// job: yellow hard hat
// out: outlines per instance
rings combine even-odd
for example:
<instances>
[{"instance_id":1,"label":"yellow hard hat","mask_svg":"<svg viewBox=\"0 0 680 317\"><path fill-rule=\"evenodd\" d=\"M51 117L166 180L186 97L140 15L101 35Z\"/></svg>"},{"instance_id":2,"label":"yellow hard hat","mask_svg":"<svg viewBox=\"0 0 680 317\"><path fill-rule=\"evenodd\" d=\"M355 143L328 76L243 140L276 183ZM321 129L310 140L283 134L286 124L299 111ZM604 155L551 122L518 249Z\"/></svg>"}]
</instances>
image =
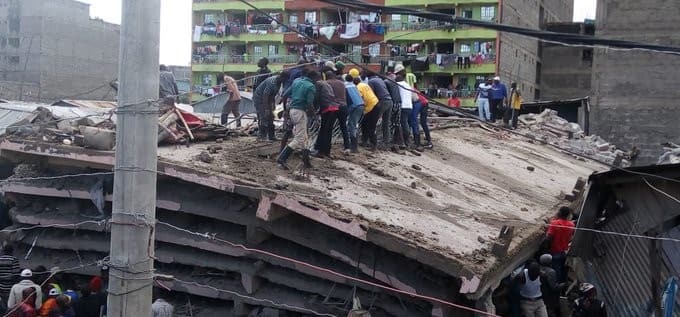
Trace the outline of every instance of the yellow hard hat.
<instances>
[{"instance_id":1,"label":"yellow hard hat","mask_svg":"<svg viewBox=\"0 0 680 317\"><path fill-rule=\"evenodd\" d=\"M359 72L356 68L352 68L349 72L349 75L353 77L354 78L359 77L360 73Z\"/></svg>"}]
</instances>

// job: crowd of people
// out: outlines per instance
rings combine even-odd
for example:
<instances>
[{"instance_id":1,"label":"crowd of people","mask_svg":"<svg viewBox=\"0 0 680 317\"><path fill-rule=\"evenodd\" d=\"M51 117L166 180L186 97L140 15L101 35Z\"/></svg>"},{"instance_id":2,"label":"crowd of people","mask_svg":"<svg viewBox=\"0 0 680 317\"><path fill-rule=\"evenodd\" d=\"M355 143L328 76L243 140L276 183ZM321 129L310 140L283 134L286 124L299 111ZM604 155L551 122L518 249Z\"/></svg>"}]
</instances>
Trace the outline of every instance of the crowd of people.
<instances>
[{"instance_id":1,"label":"crowd of people","mask_svg":"<svg viewBox=\"0 0 680 317\"><path fill-rule=\"evenodd\" d=\"M518 120L523 100L520 92L517 87L517 83L513 82L509 93L506 85L502 82L500 77L489 78L478 85L477 92L475 96L475 102L478 108L479 119L486 122L495 123L497 120L502 119L505 127L513 129L517 129Z\"/></svg>"},{"instance_id":2,"label":"crowd of people","mask_svg":"<svg viewBox=\"0 0 680 317\"><path fill-rule=\"evenodd\" d=\"M21 268L19 261L14 255L14 251L11 245L4 245L0 259L0 312L1 316L16 317L97 317L106 316L107 295L109 270L108 266L103 265L100 270L100 274L91 278L87 281L76 281L72 275L63 274L57 266L49 270L44 266L38 266L33 269ZM173 306L155 293L155 301L150 303L153 313L152 317L173 317Z\"/></svg>"},{"instance_id":3,"label":"crowd of people","mask_svg":"<svg viewBox=\"0 0 680 317\"><path fill-rule=\"evenodd\" d=\"M279 96L285 106L284 116L287 128L282 149L277 161L281 168L287 169L286 162L293 152L300 151L306 166L311 166L309 157L325 158L330 157L335 126L339 126L342 139L343 150L345 154L357 153L361 146L372 152L381 149L399 152L406 150L422 151L433 146L428 123L428 100L417 88L415 74L407 73L403 64L397 64L383 76L366 69L362 71L353 68L345 72L346 66L341 62L326 61L321 68L301 65L259 81L254 87L253 101L258 113L259 129L259 138L263 140L277 141L274 131L273 112ZM308 128L317 117L320 121L318 137L313 145L309 143ZM424 135L424 142L421 138L421 127ZM261 68L266 67L266 63L260 63ZM285 141L292 137L290 143Z\"/></svg>"},{"instance_id":4,"label":"crowd of people","mask_svg":"<svg viewBox=\"0 0 680 317\"><path fill-rule=\"evenodd\" d=\"M564 206L560 208L555 218L549 224L542 249L544 253L538 257L538 261L532 260L513 277L514 289L518 291L520 314L524 317L562 317L560 298L565 292L569 281L567 272L566 257L570 243L575 231L575 224L571 219L573 212L569 207ZM605 303L598 299L595 286L589 283L581 283L578 292L578 297L571 303L572 317L606 317Z\"/></svg>"}]
</instances>

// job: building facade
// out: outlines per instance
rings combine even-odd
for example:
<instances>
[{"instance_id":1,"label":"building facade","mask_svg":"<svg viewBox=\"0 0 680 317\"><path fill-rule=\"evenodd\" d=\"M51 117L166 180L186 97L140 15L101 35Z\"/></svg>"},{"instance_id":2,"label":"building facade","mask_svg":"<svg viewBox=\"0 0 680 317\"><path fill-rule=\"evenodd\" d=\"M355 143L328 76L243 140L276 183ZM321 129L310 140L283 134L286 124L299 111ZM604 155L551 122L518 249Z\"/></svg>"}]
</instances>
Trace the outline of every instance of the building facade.
<instances>
[{"instance_id":1,"label":"building facade","mask_svg":"<svg viewBox=\"0 0 680 317\"><path fill-rule=\"evenodd\" d=\"M552 43L541 42L541 47L544 61L541 70L541 99L552 101L565 100L590 96L591 92L592 65L593 63L593 48L565 46ZM595 27L594 22L583 23L569 22L547 24L546 31L586 35L594 35Z\"/></svg>"},{"instance_id":2,"label":"building facade","mask_svg":"<svg viewBox=\"0 0 680 317\"><path fill-rule=\"evenodd\" d=\"M395 63L404 63L409 71L417 75L419 88L435 98L445 98L455 93L462 97L464 106L473 106L475 87L486 78L500 75L505 82L517 81L522 92L531 99L539 94L540 49L536 40L496 32L492 30L444 23L407 15L379 14L371 12L354 12L316 1L263 0L253 1L254 5L288 25L311 35L352 59L372 69L385 71ZM257 71L256 61L261 57L269 57L272 72L297 63L301 55L312 56L320 54L322 59L329 59L336 56L295 33L271 21L265 16L259 16L250 8L235 0L194 1L194 25L193 84L204 88L217 85L217 74L225 72L239 79ZM373 4L427 10L479 20L536 28L543 26L542 21L570 21L573 9L573 0L370 0ZM349 33L355 22L361 26L358 34Z\"/></svg>"},{"instance_id":3,"label":"building facade","mask_svg":"<svg viewBox=\"0 0 680 317\"><path fill-rule=\"evenodd\" d=\"M635 147L640 151L638 158L634 163L640 165L655 163L663 151L661 143L669 142L680 143L680 135L677 128L680 117L680 105L678 105L676 84L680 78L680 56L650 52L634 51L623 51L595 49L593 72L593 94L591 120L594 132L618 146L628 149ZM680 34L676 30L680 16L668 12L680 12L680 2L674 1L653 0L642 2L630 0L599 0L598 5L595 32L598 37L636 41L653 44L680 47Z\"/></svg>"},{"instance_id":4,"label":"building facade","mask_svg":"<svg viewBox=\"0 0 680 317\"><path fill-rule=\"evenodd\" d=\"M50 101L65 98L111 100L115 95L108 83L117 78L120 26L89 18L89 5L73 0L0 0L0 98L21 100Z\"/></svg>"}]
</instances>

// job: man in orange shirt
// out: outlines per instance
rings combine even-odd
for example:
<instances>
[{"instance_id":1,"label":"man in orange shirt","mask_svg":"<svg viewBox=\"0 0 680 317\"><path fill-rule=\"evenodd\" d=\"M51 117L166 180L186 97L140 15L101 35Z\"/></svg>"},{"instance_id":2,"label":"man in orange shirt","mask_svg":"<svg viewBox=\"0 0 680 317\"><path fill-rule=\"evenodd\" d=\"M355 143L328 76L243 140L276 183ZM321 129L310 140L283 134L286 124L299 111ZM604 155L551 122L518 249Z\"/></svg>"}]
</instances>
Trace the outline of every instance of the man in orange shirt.
<instances>
[{"instance_id":1,"label":"man in orange shirt","mask_svg":"<svg viewBox=\"0 0 680 317\"><path fill-rule=\"evenodd\" d=\"M557 218L551 221L546 232L546 239L550 244L550 254L552 255L553 267L557 272L558 278L558 282L562 283L566 281L567 276L566 265L566 255L572 238L575 231L575 224L570 220L572 212L571 208L564 206L558 210Z\"/></svg>"}]
</instances>

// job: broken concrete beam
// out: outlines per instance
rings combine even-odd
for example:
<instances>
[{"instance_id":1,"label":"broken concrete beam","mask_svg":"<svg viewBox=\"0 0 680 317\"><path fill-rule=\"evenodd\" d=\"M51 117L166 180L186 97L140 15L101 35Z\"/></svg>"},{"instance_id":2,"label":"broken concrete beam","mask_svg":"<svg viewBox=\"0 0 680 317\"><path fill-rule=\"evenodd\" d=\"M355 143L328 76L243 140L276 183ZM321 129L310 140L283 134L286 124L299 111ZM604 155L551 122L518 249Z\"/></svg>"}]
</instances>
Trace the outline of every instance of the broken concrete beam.
<instances>
[{"instance_id":1,"label":"broken concrete beam","mask_svg":"<svg viewBox=\"0 0 680 317\"><path fill-rule=\"evenodd\" d=\"M254 274L246 273L241 273L241 283L247 294L251 295L258 291L261 286L263 282L262 278L259 277Z\"/></svg>"},{"instance_id":2,"label":"broken concrete beam","mask_svg":"<svg viewBox=\"0 0 680 317\"><path fill-rule=\"evenodd\" d=\"M610 150L610 144L608 143L599 143L601 144L597 144L596 147L597 150L603 152L609 152Z\"/></svg>"},{"instance_id":3,"label":"broken concrete beam","mask_svg":"<svg viewBox=\"0 0 680 317\"><path fill-rule=\"evenodd\" d=\"M263 194L260 199L257 210L256 214L257 218L261 219L265 221L271 222L291 214L291 212L286 209L272 203L272 199L267 195Z\"/></svg>"},{"instance_id":4,"label":"broken concrete beam","mask_svg":"<svg viewBox=\"0 0 680 317\"><path fill-rule=\"evenodd\" d=\"M264 229L260 227L253 225L249 225L246 229L246 240L249 245L256 246L269 239L272 235Z\"/></svg>"},{"instance_id":5,"label":"broken concrete beam","mask_svg":"<svg viewBox=\"0 0 680 317\"><path fill-rule=\"evenodd\" d=\"M238 299L235 299L233 303L232 314L236 317L244 317L249 316L251 311L244 302Z\"/></svg>"},{"instance_id":6,"label":"broken concrete beam","mask_svg":"<svg viewBox=\"0 0 680 317\"><path fill-rule=\"evenodd\" d=\"M586 182L586 180L584 178L580 177L577 180L576 185L575 183L574 189L581 190L581 191L585 188Z\"/></svg>"},{"instance_id":7,"label":"broken concrete beam","mask_svg":"<svg viewBox=\"0 0 680 317\"><path fill-rule=\"evenodd\" d=\"M492 252L497 258L502 258L506 256L512 240L514 233L514 227L507 226L503 226L499 234L497 241L493 244L492 248Z\"/></svg>"},{"instance_id":8,"label":"broken concrete beam","mask_svg":"<svg viewBox=\"0 0 680 317\"><path fill-rule=\"evenodd\" d=\"M99 150L103 150L107 151L112 150L115 146L116 141L115 136L115 131L87 126L82 126L84 127L80 127L80 131L84 138L85 147Z\"/></svg>"}]
</instances>

